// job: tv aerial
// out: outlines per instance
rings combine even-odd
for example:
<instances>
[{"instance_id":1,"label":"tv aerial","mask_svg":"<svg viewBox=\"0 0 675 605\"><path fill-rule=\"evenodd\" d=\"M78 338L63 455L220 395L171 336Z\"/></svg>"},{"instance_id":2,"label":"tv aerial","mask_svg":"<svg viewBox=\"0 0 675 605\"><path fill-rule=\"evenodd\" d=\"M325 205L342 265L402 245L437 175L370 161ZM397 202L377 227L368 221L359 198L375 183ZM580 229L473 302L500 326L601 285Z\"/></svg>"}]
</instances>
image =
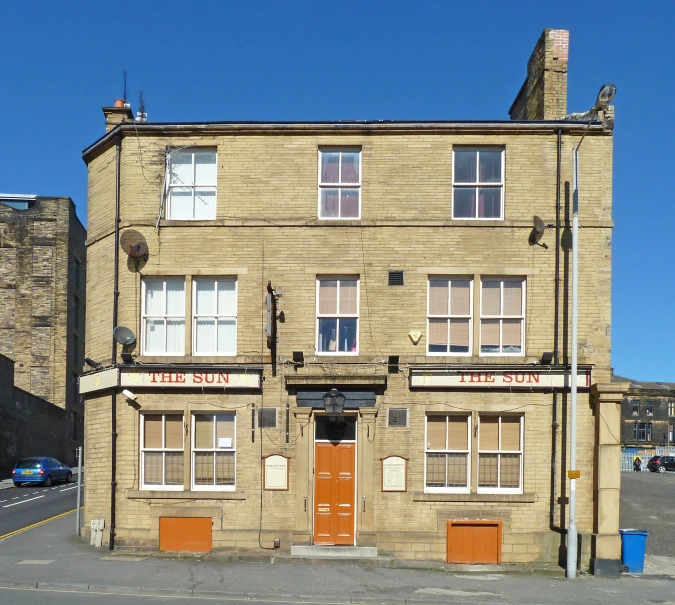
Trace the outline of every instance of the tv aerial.
<instances>
[{"instance_id":1,"label":"tv aerial","mask_svg":"<svg viewBox=\"0 0 675 605\"><path fill-rule=\"evenodd\" d=\"M145 237L138 231L131 229L127 229L122 234L120 240L120 245L123 250L133 261L137 272L141 260L147 263L148 257L148 246Z\"/></svg>"},{"instance_id":2,"label":"tv aerial","mask_svg":"<svg viewBox=\"0 0 675 605\"><path fill-rule=\"evenodd\" d=\"M544 249L548 249L547 243L540 243L540 240L545 232L547 228L553 227L553 224L546 224L540 217L535 215L533 218L533 228L529 236L528 240L530 245L537 245L543 247Z\"/></svg>"}]
</instances>

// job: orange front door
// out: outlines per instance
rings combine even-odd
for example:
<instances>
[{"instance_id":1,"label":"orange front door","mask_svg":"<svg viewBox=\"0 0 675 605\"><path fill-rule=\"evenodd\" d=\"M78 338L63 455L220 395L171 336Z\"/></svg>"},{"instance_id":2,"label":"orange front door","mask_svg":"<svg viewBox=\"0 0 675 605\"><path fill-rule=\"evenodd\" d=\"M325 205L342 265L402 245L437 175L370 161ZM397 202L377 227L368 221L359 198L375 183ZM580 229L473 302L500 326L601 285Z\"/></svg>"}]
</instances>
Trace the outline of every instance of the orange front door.
<instances>
[{"instance_id":1,"label":"orange front door","mask_svg":"<svg viewBox=\"0 0 675 605\"><path fill-rule=\"evenodd\" d=\"M315 477L314 544L337 545L354 545L355 455L355 444L340 442L315 442Z\"/></svg>"}]
</instances>

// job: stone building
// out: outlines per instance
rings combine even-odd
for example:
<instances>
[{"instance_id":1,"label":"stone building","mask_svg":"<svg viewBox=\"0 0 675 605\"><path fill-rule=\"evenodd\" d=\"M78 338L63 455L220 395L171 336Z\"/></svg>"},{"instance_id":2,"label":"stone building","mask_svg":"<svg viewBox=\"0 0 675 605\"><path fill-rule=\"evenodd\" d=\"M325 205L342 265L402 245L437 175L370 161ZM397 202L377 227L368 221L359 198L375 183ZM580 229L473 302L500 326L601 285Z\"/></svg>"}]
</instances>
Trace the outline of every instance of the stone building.
<instances>
[{"instance_id":1,"label":"stone building","mask_svg":"<svg viewBox=\"0 0 675 605\"><path fill-rule=\"evenodd\" d=\"M13 362L0 364L8 382L13 374L12 384L24 394L19 399L13 398L10 391L3 392L3 417L8 419L4 426L0 449L0 473L6 474L18 457L32 455L53 455L68 463L75 463L75 449L83 443L83 406L78 396L78 377L81 372L84 354L86 231L77 217L74 204L69 197L46 197L0 194L0 353ZM38 410L48 409L41 403L35 403L35 411L29 402L38 397L65 412L50 414L48 423ZM50 443L50 451L41 451L38 445ZM56 443L50 433L58 433L63 436ZM54 425L54 418L64 418ZM19 431L9 429L10 425Z\"/></svg>"},{"instance_id":2,"label":"stone building","mask_svg":"<svg viewBox=\"0 0 675 605\"><path fill-rule=\"evenodd\" d=\"M577 508L584 566L593 558L594 569L618 569L619 411L623 384L610 384L610 301L612 209L612 131L600 121L569 121L566 117L567 31L544 31L508 120L487 121L276 123L137 123L123 102L103 109L108 131L83 152L89 172L89 201L87 354L105 366L80 380L86 400L88 474L85 519L102 518L113 544L157 546L163 550L272 549L277 538L281 551L318 556L337 546L356 557L385 553L399 558L477 562L557 561L565 546L569 488L567 470L579 470ZM584 135L580 177L584 184L581 209L578 448L585 453L577 469L569 469L570 248L572 151ZM113 323L134 331L137 340L111 340ZM546 227L534 229L533 216L541 217ZM116 465L111 494L111 452Z\"/></svg>"},{"instance_id":3,"label":"stone building","mask_svg":"<svg viewBox=\"0 0 675 605\"><path fill-rule=\"evenodd\" d=\"M620 382L629 383L630 387L621 405L621 446L634 447L675 446L675 383L639 381L614 375L613 380Z\"/></svg>"}]
</instances>

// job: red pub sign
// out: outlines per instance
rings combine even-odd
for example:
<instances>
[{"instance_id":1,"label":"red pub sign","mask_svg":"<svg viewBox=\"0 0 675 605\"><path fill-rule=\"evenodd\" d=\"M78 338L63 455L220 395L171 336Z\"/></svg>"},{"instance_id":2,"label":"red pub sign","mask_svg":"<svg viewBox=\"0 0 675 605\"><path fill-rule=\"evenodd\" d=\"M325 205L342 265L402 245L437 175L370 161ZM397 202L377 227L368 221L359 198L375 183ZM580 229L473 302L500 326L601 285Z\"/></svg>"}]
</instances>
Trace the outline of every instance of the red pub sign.
<instances>
[{"instance_id":1,"label":"red pub sign","mask_svg":"<svg viewBox=\"0 0 675 605\"><path fill-rule=\"evenodd\" d=\"M122 371L120 378L120 387L158 387L181 388L260 388L260 372L240 372L209 370L183 370L179 371L160 370L156 371Z\"/></svg>"},{"instance_id":2,"label":"red pub sign","mask_svg":"<svg viewBox=\"0 0 675 605\"><path fill-rule=\"evenodd\" d=\"M563 389L571 388L571 376L570 372L556 368L531 367L505 368L504 367L471 369L437 368L430 369L418 368L411 368L410 387L423 387L475 388L527 389L531 390L556 388ZM577 387L584 389L591 388L591 367L578 368L577 375Z\"/></svg>"}]
</instances>

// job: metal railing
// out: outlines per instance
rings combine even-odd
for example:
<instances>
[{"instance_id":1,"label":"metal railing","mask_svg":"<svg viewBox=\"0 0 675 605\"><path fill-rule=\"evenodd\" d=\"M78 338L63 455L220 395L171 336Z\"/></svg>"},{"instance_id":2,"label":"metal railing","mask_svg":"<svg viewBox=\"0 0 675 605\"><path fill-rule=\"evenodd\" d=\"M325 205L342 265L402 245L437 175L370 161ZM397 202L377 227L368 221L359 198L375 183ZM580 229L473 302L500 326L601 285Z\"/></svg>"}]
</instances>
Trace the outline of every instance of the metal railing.
<instances>
[{"instance_id":1,"label":"metal railing","mask_svg":"<svg viewBox=\"0 0 675 605\"><path fill-rule=\"evenodd\" d=\"M621 458L621 472L634 471L633 465L635 457L639 456L642 462L641 469L642 473L648 471L647 467L647 463L652 456L661 455L675 456L675 447L658 447L651 449L637 449L637 451L628 452L622 451Z\"/></svg>"}]
</instances>

